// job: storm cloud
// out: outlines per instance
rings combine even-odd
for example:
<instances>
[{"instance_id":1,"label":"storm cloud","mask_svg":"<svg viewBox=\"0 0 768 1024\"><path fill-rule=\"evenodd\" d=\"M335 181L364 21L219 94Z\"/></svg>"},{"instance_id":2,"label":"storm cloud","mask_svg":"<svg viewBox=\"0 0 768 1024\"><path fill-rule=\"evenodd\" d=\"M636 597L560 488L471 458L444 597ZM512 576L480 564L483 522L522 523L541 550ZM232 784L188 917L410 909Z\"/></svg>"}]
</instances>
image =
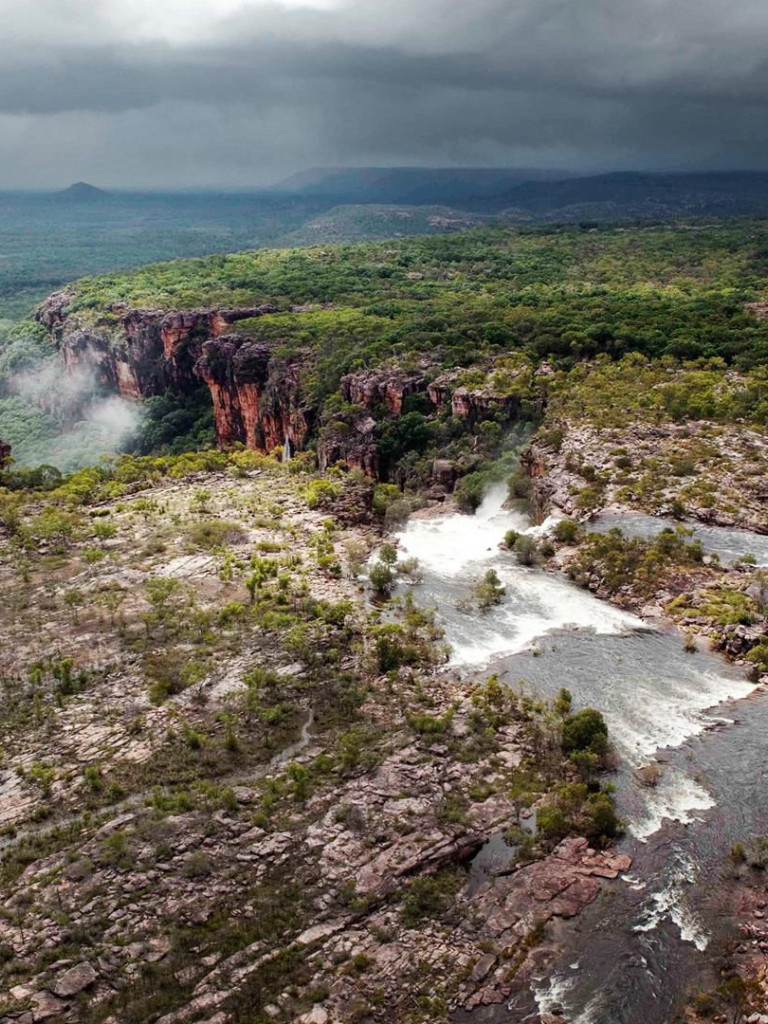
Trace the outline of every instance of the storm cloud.
<instances>
[{"instance_id":1,"label":"storm cloud","mask_svg":"<svg viewBox=\"0 0 768 1024\"><path fill-rule=\"evenodd\" d=\"M537 166L582 170L627 169L768 168L768 136L761 130L768 108L768 9L763 0L511 0L417 0L316 0L312 3L221 0L0 0L0 187L59 186L79 177L112 187L264 185L298 169L319 165L398 165Z\"/></svg>"}]
</instances>

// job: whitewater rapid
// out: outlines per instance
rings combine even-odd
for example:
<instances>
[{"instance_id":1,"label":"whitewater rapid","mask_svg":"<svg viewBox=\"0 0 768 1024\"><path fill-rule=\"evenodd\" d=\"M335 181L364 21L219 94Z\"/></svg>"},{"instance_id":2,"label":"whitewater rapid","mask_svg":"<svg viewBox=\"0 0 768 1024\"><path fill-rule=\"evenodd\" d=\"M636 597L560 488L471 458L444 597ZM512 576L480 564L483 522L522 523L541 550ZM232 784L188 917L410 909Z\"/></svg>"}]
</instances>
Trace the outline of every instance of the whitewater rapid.
<instances>
[{"instance_id":1,"label":"whitewater rapid","mask_svg":"<svg viewBox=\"0 0 768 1024\"><path fill-rule=\"evenodd\" d=\"M560 577L518 564L513 554L500 548L509 530L540 537L543 527L533 526L526 514L505 508L506 486L501 483L492 486L474 516L453 513L425 518L412 518L397 539L400 550L407 558L416 557L425 576L422 591L439 602L440 615L452 648L452 664L456 666L484 666L495 657L517 653L529 647L534 640L554 630L587 629L604 634L620 633L646 627L640 619L604 603ZM461 612L458 605L470 595L471 586L492 567L507 590L503 602L482 614Z\"/></svg>"},{"instance_id":2,"label":"whitewater rapid","mask_svg":"<svg viewBox=\"0 0 768 1024\"><path fill-rule=\"evenodd\" d=\"M502 543L508 530L541 537L555 520L536 527L523 512L505 507L506 488L501 484L492 487L474 516L452 512L412 518L396 539L402 556L419 560L423 581L413 589L418 603L433 607L452 650L451 665L468 673L496 671L508 685L525 685L536 695L553 697L563 685L572 691L576 707L593 706L602 711L608 723L612 742L621 757L618 800L630 836L645 845L668 825L687 826L704 821L717 803L705 779L688 769L684 759L671 756L691 740L728 722L707 712L721 703L747 696L754 688L738 670L708 652L687 653L677 632L660 632L641 619L601 601L562 577L541 568L521 566ZM665 919L674 927L682 941L701 951L706 947L709 936L688 899L697 869L673 848L656 878L638 881L628 928L638 936L656 933ZM459 610L475 583L492 567L507 590L502 603L485 612ZM651 763L661 768L656 786L641 786L635 770ZM570 971L556 980L556 1002L576 981ZM593 1008L582 1004L583 1022L593 1018ZM541 992L544 1004L554 998Z\"/></svg>"}]
</instances>

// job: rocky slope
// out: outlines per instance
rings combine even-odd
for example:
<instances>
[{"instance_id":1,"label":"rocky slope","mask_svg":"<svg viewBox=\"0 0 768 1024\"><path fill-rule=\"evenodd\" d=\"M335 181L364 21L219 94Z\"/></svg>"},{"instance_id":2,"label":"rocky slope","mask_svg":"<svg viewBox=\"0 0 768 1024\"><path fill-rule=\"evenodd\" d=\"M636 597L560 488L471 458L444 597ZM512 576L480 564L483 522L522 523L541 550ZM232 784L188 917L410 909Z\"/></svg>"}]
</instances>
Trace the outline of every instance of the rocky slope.
<instances>
[{"instance_id":1,"label":"rocky slope","mask_svg":"<svg viewBox=\"0 0 768 1024\"><path fill-rule=\"evenodd\" d=\"M765 435L741 425L726 425L703 421L691 421L684 424L629 422L622 428L600 429L598 425L560 423L543 431L523 456L523 466L533 482L532 501L537 514L546 515L552 508L585 520L602 510L640 510L655 515L670 515L697 520L708 525L743 528L768 534L768 442Z\"/></svg>"},{"instance_id":2,"label":"rocky slope","mask_svg":"<svg viewBox=\"0 0 768 1024\"><path fill-rule=\"evenodd\" d=\"M594 849L575 835L556 845L529 835L515 863L511 851L498 876L475 876L468 864L490 836L532 829L531 805L546 801L574 772L559 752L549 716L492 683L439 671L445 655L432 619L409 602L385 610L370 606L356 574L374 537L369 527L349 524L347 491L365 486L351 481L328 494L315 478L248 452L204 453L163 460L124 460L109 478L85 471L51 497L3 495L0 541L2 725L0 895L0 1021L179 1022L411 1020L415 1004L422 1020L442 1019L449 1010L504 1003L549 956L548 921L574 916L629 865L627 858Z\"/></svg>"}]
</instances>

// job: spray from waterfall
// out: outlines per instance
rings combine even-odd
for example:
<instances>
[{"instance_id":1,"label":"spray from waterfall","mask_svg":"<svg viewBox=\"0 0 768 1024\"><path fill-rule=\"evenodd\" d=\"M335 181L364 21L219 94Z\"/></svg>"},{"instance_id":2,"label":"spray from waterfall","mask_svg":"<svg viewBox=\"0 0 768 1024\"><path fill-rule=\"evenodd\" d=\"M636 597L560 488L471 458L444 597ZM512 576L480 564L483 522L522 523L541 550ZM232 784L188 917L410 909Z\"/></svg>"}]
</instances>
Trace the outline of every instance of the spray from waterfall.
<instances>
[{"instance_id":1,"label":"spray from waterfall","mask_svg":"<svg viewBox=\"0 0 768 1024\"><path fill-rule=\"evenodd\" d=\"M96 462L103 456L121 451L140 428L143 416L141 407L116 395L105 395L100 391L94 373L85 366L66 373L59 359L47 357L19 372L7 375L0 382L3 394L0 398L0 435L11 445L15 464L21 466L50 465L65 471L71 471Z\"/></svg>"}]
</instances>

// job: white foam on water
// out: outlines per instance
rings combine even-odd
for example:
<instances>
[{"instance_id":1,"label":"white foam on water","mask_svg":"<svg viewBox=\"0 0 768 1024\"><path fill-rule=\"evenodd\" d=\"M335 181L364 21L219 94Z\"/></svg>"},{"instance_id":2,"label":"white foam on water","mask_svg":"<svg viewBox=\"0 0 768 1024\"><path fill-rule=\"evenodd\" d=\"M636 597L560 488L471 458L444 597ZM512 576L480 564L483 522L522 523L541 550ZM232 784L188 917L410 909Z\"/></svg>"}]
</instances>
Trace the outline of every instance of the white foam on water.
<instances>
[{"instance_id":1,"label":"white foam on water","mask_svg":"<svg viewBox=\"0 0 768 1024\"><path fill-rule=\"evenodd\" d=\"M748 696L755 689L755 684L736 677L729 677L708 671L690 671L686 677L679 675L671 679L665 689L660 687L658 678L650 669L647 680L634 678L631 705L622 706L620 714L611 714L611 709L605 709L613 742L634 767L640 767L660 749L679 747L687 740L722 722L704 713L723 702Z\"/></svg>"},{"instance_id":2,"label":"white foam on water","mask_svg":"<svg viewBox=\"0 0 768 1024\"><path fill-rule=\"evenodd\" d=\"M626 874L620 876L622 881L624 881L629 887L631 889L635 891L640 891L646 888L647 884L631 875Z\"/></svg>"},{"instance_id":3,"label":"white foam on water","mask_svg":"<svg viewBox=\"0 0 768 1024\"><path fill-rule=\"evenodd\" d=\"M687 858L680 857L669 882L659 891L650 895L643 920L634 926L633 930L640 933L653 931L666 918L670 919L677 927L682 940L693 944L701 952L705 951L709 943L709 937L701 923L686 902L685 891L695 882L696 872L692 864Z\"/></svg>"},{"instance_id":4,"label":"white foam on water","mask_svg":"<svg viewBox=\"0 0 768 1024\"><path fill-rule=\"evenodd\" d=\"M576 979L554 975L547 979L547 985L540 988L533 987L532 990L537 1006L540 1015L551 1014L566 1003L566 998Z\"/></svg>"},{"instance_id":5,"label":"white foam on water","mask_svg":"<svg viewBox=\"0 0 768 1024\"><path fill-rule=\"evenodd\" d=\"M506 489L502 483L492 486L474 516L451 513L425 518L412 518L397 538L402 556L418 558L424 575L423 596L434 604L452 651L451 665L469 668L485 666L497 658L530 650L534 642L554 632L570 629L617 636L649 628L643 620L604 602L560 576L517 564L516 557L501 546L508 530L542 537L562 516L552 516L539 527L532 527L525 514L504 508ZM635 769L650 763L659 749L675 748L714 725L705 712L723 701L747 696L755 686L743 679L726 677L709 668L701 670L694 659L677 668L636 660L624 672L620 653L609 667L621 685L610 679L588 701L603 710L615 748ZM645 840L670 819L688 823L713 806L712 796L697 782L678 771L665 769L657 786L641 791L645 807L628 826L636 837ZM485 612L462 613L457 607L488 569L493 568L507 591L502 602Z\"/></svg>"},{"instance_id":6,"label":"white foam on water","mask_svg":"<svg viewBox=\"0 0 768 1024\"><path fill-rule=\"evenodd\" d=\"M479 666L498 656L517 653L528 648L534 640L552 631L568 628L593 630L599 633L619 633L645 626L640 619L606 604L562 579L539 570L518 565L513 555L499 548L508 530L532 533L544 528L531 527L529 519L523 513L503 509L507 489L500 483L493 486L474 516L449 513L440 517L411 519L398 538L399 548L405 557L417 558L423 571L445 584L447 589L440 609L453 654L451 661L454 666ZM452 615L459 598L466 595L473 581L480 578L492 564L507 592L504 602L484 614L474 613L470 616Z\"/></svg>"},{"instance_id":7,"label":"white foam on water","mask_svg":"<svg viewBox=\"0 0 768 1024\"><path fill-rule=\"evenodd\" d=\"M644 789L645 811L644 816L628 823L629 831L638 839L645 841L662 827L666 819L688 824L696 820L696 812L703 812L715 806L715 802L711 795L692 778L679 771L668 769L655 787Z\"/></svg>"},{"instance_id":8,"label":"white foam on water","mask_svg":"<svg viewBox=\"0 0 768 1024\"><path fill-rule=\"evenodd\" d=\"M529 528L530 522L524 514L502 509L507 494L504 485L493 485L481 505L473 516L456 513L448 513L439 517L410 519L402 533L398 535L399 546L407 557L417 557L423 568L442 578L451 578L467 572L468 566L479 566L499 557L499 547L509 529L523 532Z\"/></svg>"},{"instance_id":9,"label":"white foam on water","mask_svg":"<svg viewBox=\"0 0 768 1024\"><path fill-rule=\"evenodd\" d=\"M557 524L568 517L558 513L550 514L540 525L530 527L524 531L525 533L537 539L547 536L552 533Z\"/></svg>"},{"instance_id":10,"label":"white foam on water","mask_svg":"<svg viewBox=\"0 0 768 1024\"><path fill-rule=\"evenodd\" d=\"M570 977L554 976L549 981L548 985L539 989L533 988L533 993L537 1006L539 1015L553 1014L562 1009L568 1010L568 996L576 981L575 975ZM567 1018L570 1024L600 1024L601 1016L599 1012L602 1007L604 997L602 993L597 993L577 1016L573 1016L567 1011ZM578 969L579 964L570 965L572 970Z\"/></svg>"}]
</instances>

